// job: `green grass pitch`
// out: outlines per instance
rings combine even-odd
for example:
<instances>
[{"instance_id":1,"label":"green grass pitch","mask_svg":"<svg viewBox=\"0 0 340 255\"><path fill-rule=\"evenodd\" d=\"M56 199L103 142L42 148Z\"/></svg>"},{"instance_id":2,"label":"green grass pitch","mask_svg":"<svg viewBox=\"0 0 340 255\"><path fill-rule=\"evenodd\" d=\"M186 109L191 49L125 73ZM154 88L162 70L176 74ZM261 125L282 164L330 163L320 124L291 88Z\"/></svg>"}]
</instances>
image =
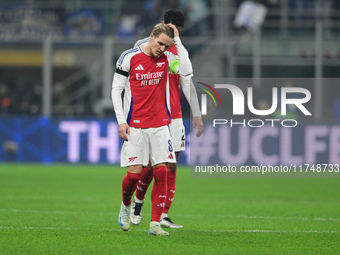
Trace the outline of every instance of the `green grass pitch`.
<instances>
[{"instance_id":1,"label":"green grass pitch","mask_svg":"<svg viewBox=\"0 0 340 255\"><path fill-rule=\"evenodd\" d=\"M119 228L118 219L121 197L121 182L126 170L117 166L99 165L16 165L0 164L0 254L170 254L340 254L340 179L191 179L189 168L180 166L178 170L176 197L169 214L175 222L184 225L183 229L169 230L170 236L147 236L151 208L150 189L147 194L142 223L138 226L131 226L130 231L124 232Z\"/></svg>"}]
</instances>

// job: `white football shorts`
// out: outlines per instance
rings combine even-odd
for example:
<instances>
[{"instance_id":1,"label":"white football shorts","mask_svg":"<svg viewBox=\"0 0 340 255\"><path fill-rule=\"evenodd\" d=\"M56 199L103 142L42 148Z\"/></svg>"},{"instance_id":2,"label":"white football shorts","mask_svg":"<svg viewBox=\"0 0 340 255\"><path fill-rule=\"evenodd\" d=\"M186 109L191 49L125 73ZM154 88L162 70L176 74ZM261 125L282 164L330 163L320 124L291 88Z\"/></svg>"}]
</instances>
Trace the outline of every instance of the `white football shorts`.
<instances>
[{"instance_id":1,"label":"white football shorts","mask_svg":"<svg viewBox=\"0 0 340 255\"><path fill-rule=\"evenodd\" d=\"M177 119L172 119L172 123L169 125L173 142L175 152L184 151L185 149L185 128L183 124L183 119L181 118L175 118Z\"/></svg>"},{"instance_id":2,"label":"white football shorts","mask_svg":"<svg viewBox=\"0 0 340 255\"><path fill-rule=\"evenodd\" d=\"M121 166L123 167L142 164L143 166L147 166L150 158L151 164L152 167L160 163L176 163L176 158L174 152L174 148L172 143L172 139L170 133L170 129L168 125L160 127L154 128L149 128L143 129L130 127L130 135L128 135L128 141L124 141L121 152Z\"/></svg>"}]
</instances>

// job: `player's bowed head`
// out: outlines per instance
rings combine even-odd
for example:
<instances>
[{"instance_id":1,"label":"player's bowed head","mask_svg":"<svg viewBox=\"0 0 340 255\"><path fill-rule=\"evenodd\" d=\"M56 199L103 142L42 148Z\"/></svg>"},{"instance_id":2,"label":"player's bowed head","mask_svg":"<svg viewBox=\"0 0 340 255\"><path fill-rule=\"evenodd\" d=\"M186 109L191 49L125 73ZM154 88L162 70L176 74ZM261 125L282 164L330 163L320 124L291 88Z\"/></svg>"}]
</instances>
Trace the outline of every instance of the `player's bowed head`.
<instances>
[{"instance_id":1,"label":"player's bowed head","mask_svg":"<svg viewBox=\"0 0 340 255\"><path fill-rule=\"evenodd\" d=\"M143 49L146 53L154 57L158 58L172 45L174 38L179 36L179 33L177 29L173 24L169 24L165 25L164 23L160 23L156 25L155 26L150 35L150 39L149 43L144 46Z\"/></svg>"}]
</instances>

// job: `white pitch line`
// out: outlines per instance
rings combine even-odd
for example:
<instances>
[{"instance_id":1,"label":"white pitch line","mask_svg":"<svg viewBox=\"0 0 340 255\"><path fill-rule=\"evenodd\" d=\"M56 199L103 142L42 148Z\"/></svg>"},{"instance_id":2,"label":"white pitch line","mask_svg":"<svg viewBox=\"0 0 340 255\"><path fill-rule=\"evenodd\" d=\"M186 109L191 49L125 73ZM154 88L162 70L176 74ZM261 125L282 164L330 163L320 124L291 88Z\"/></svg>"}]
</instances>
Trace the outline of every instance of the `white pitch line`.
<instances>
[{"instance_id":1,"label":"white pitch line","mask_svg":"<svg viewBox=\"0 0 340 255\"><path fill-rule=\"evenodd\" d=\"M35 213L40 214L38 213L55 214L100 214L102 215L107 214L109 213L101 212L95 212L77 211L58 211L40 210L29 210L11 209L0 209L0 212L6 212L23 213ZM113 213L116 214L118 215L118 213Z\"/></svg>"},{"instance_id":2,"label":"white pitch line","mask_svg":"<svg viewBox=\"0 0 340 255\"><path fill-rule=\"evenodd\" d=\"M294 217L272 216L261 216L241 215L237 215L235 216L231 215L219 215L221 216L225 218L235 218L233 217L239 218L258 219L279 220L301 220L306 221L310 220L317 221L340 221L340 219L336 218L324 218L318 217L314 218L302 217ZM111 215L118 215L118 212L98 212L76 211L60 211L38 210L30 210L10 209L6 209L0 208L0 212L4 212L25 213L34 213L41 214L39 213L54 214L90 214ZM177 214L173 214L174 216L181 217L194 217L198 215ZM214 216L220 216L216 215Z\"/></svg>"},{"instance_id":3,"label":"white pitch line","mask_svg":"<svg viewBox=\"0 0 340 255\"><path fill-rule=\"evenodd\" d=\"M256 229L254 230L184 230L186 232L191 232L214 233L307 233L328 234L336 234L340 233L340 231L330 231L308 230L260 230ZM71 228L67 228L45 227L22 227L4 226L0 226L0 231L1 229L24 230L52 230L75 231L99 231L118 232L122 232L122 230L118 229L93 229ZM145 232L148 230L136 229L134 229L129 231L133 232ZM176 230L179 231L184 231L182 230Z\"/></svg>"},{"instance_id":4,"label":"white pitch line","mask_svg":"<svg viewBox=\"0 0 340 255\"><path fill-rule=\"evenodd\" d=\"M332 233L337 234L335 233L340 233L340 231L328 231L310 230L214 230L206 231L202 230L197 232L202 232L215 233L213 232L220 233Z\"/></svg>"},{"instance_id":5,"label":"white pitch line","mask_svg":"<svg viewBox=\"0 0 340 255\"><path fill-rule=\"evenodd\" d=\"M302 217L293 217L273 216L260 216L252 215L254 216L248 215L217 215L215 214L214 216L226 218L240 218L259 219L278 220L306 220L325 221L340 221L340 219L338 218L322 218L318 217L314 218ZM184 214L173 214L174 216L181 217L194 217L198 215Z\"/></svg>"},{"instance_id":6,"label":"white pitch line","mask_svg":"<svg viewBox=\"0 0 340 255\"><path fill-rule=\"evenodd\" d=\"M0 229L8 229L27 230L57 230L76 231L113 231L113 232L117 231L121 231L123 230L117 229L92 229L74 228L65 228L47 227L22 227L4 226L0 226ZM137 230L132 230L135 231L145 232L148 230L135 229Z\"/></svg>"},{"instance_id":7,"label":"white pitch line","mask_svg":"<svg viewBox=\"0 0 340 255\"><path fill-rule=\"evenodd\" d=\"M8 196L1 197L1 199L6 200L46 200L46 197L41 195L29 196L11 195L6 195ZM61 197L55 196L53 196L53 200L64 201L94 201L98 200L97 198L92 196L82 197L80 199L76 197L67 197L59 196Z\"/></svg>"},{"instance_id":8,"label":"white pitch line","mask_svg":"<svg viewBox=\"0 0 340 255\"><path fill-rule=\"evenodd\" d=\"M318 218L320 217L315 218L299 217L291 217L273 216L251 216L243 215L239 215L235 217L241 218L245 218L260 219L265 219L282 220L307 220L324 221L340 221L340 219L332 218Z\"/></svg>"}]
</instances>

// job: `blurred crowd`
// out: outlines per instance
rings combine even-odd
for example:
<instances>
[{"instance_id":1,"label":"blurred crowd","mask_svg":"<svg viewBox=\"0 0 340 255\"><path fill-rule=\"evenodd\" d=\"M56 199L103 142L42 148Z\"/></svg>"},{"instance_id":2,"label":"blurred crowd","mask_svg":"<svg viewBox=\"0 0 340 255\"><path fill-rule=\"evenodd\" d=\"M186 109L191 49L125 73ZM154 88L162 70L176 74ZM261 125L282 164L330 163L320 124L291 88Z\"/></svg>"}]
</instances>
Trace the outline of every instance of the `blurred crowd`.
<instances>
[{"instance_id":1,"label":"blurred crowd","mask_svg":"<svg viewBox=\"0 0 340 255\"><path fill-rule=\"evenodd\" d=\"M134 38L148 35L155 24L161 21L165 10L170 9L181 9L184 13L186 18L182 36L206 36L210 38L215 34L211 33L217 26L214 14L217 10L215 4L225 0L119 0L120 5L116 5L117 1L107 0L91 1L53 0L49 1L15 0L12 1L0 1L0 41L5 42L12 39L41 39L47 36L76 38L81 37L90 37L94 38L105 35L113 35L123 38ZM278 24L281 13L280 8L284 2L288 8L290 21L302 27L288 28L298 32L305 31L304 23L311 20L313 15L322 14L326 22L334 19L339 22L339 16L333 17L334 10L340 10L340 1L336 0L229 0L230 5L236 8L231 23L238 32L252 32L267 20L276 19ZM37 79L28 79L20 76L4 80L0 68L0 114L41 114L42 93L41 76ZM72 3L84 3L78 6L68 7ZM86 7L86 3L90 3L91 8ZM103 6L110 6L110 11ZM314 31L313 25L308 28ZM275 17L270 15L275 12ZM83 81L79 86L84 85ZM303 52L302 57L306 56Z\"/></svg>"},{"instance_id":2,"label":"blurred crowd","mask_svg":"<svg viewBox=\"0 0 340 255\"><path fill-rule=\"evenodd\" d=\"M76 37L84 36L91 37L106 35L116 35L122 37L138 36L147 34L152 26L162 20L162 16L165 10L174 8L181 9L186 17L185 35L193 36L198 35L207 35L214 27L214 12L218 11L214 6L221 1L209 0L121 0L116 7L115 2L106 0L79 2L78 6L75 1L52 0L45 3L34 1L17 0L0 2L0 39L24 38L29 39L39 39L50 35L57 38L65 36ZM234 23L237 28L253 30L255 26L262 24L269 10L278 10L283 3L288 7L290 19L303 26L303 21L309 20L308 15L313 15L317 12L333 20L332 12L340 7L340 1L333 0L231 0L227 4L238 9ZM275 17L280 16L280 11L276 11ZM66 7L72 3L74 8Z\"/></svg>"},{"instance_id":3,"label":"blurred crowd","mask_svg":"<svg viewBox=\"0 0 340 255\"><path fill-rule=\"evenodd\" d=\"M162 21L165 10L170 9L180 9L184 12L186 19L185 27L189 23L190 29L185 28L186 34L190 36L206 35L210 30L212 23L209 17L209 11L213 5L213 0L147 0L143 1L131 0L126 0L124 2L116 34L121 37L138 36L144 36L149 33L154 25L159 22Z\"/></svg>"},{"instance_id":4,"label":"blurred crowd","mask_svg":"<svg viewBox=\"0 0 340 255\"><path fill-rule=\"evenodd\" d=\"M31 40L44 38L48 36L52 36L55 38L59 38L65 36L75 37L82 36L98 36L104 34L104 25L103 21L104 17L104 10L101 8L82 8L78 10L73 10L69 11L62 7L43 7L35 5L34 2L26 3L26 1L9 1L4 4L0 5L0 39L4 40L19 39L27 39Z\"/></svg>"},{"instance_id":5,"label":"blurred crowd","mask_svg":"<svg viewBox=\"0 0 340 255\"><path fill-rule=\"evenodd\" d=\"M150 27L162 20L162 15L166 9L175 8L181 9L185 13L187 23L197 24L190 29L190 34L201 35L208 31L209 26L208 21L209 8L212 8L212 0L146 0L142 1L134 0L121 0L121 5L119 10L108 10L100 4L102 2L107 4L109 2L101 0L96 3L94 0L89 9L85 3L77 8L66 8L66 2L64 7L61 5L54 6L54 3L59 1L52 1L49 6L47 3L42 6L35 4L35 1L19 1L0 3L0 39L15 39L19 38L30 39L40 39L48 36L52 36L56 38L65 36L76 37L83 36L92 37L110 34L115 34L122 37L141 35L148 31ZM113 4L105 6L113 6ZM112 21L116 21L115 25Z\"/></svg>"}]
</instances>

